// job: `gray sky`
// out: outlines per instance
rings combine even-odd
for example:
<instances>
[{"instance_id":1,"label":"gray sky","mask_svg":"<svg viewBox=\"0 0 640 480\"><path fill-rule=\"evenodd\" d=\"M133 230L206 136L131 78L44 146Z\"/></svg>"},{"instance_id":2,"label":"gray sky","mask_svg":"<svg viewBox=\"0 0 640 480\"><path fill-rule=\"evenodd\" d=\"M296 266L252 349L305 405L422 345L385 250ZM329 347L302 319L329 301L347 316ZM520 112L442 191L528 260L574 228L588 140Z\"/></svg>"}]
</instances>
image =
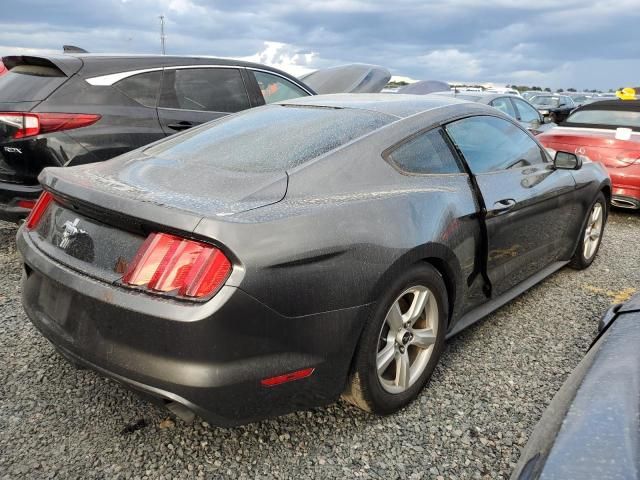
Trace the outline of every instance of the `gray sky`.
<instances>
[{"instance_id":1,"label":"gray sky","mask_svg":"<svg viewBox=\"0 0 640 480\"><path fill-rule=\"evenodd\" d=\"M640 20L640 0L619 0L615 2L590 2L586 0L532 0L437 0L431 1L395 0L375 1L353 0L59 0L22 0L16 8L4 8L0 19L0 55L18 52L59 52L63 44L74 44L93 52L160 53L158 14L166 17L167 53L208 55L245 58L278 66L295 74L306 70L353 62L376 63L386 66L395 75L450 81L512 83L541 86L607 89L640 85L640 44L636 33Z\"/></svg>"}]
</instances>

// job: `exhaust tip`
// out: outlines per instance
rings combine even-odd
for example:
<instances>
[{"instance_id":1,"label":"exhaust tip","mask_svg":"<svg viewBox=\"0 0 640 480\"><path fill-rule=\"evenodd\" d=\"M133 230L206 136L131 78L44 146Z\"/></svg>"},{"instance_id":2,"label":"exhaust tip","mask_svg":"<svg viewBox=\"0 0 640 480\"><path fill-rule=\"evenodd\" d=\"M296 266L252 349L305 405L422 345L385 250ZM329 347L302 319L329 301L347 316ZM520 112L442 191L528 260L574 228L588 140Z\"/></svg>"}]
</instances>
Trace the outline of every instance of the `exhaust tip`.
<instances>
[{"instance_id":1,"label":"exhaust tip","mask_svg":"<svg viewBox=\"0 0 640 480\"><path fill-rule=\"evenodd\" d=\"M166 408L173 414L187 424L191 424L195 418L195 413L185 406L181 404L174 401L166 403Z\"/></svg>"},{"instance_id":2,"label":"exhaust tip","mask_svg":"<svg viewBox=\"0 0 640 480\"><path fill-rule=\"evenodd\" d=\"M640 201L628 198L620 197L613 197L611 201L612 205L619 208L630 209L640 209Z\"/></svg>"}]
</instances>

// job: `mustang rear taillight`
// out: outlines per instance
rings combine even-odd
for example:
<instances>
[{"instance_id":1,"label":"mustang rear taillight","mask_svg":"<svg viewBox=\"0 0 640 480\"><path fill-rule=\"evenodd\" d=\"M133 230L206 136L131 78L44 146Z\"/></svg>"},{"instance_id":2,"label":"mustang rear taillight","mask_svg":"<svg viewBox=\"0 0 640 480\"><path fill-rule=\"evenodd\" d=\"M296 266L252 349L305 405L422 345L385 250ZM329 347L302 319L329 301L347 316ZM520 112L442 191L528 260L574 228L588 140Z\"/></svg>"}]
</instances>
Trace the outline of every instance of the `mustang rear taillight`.
<instances>
[{"instance_id":1,"label":"mustang rear taillight","mask_svg":"<svg viewBox=\"0 0 640 480\"><path fill-rule=\"evenodd\" d=\"M151 233L139 249L135 257L128 268L122 280L124 284L141 288L157 293L175 295L188 298L200 298L207 297L215 293L225 282L231 271L231 263L221 251L213 246L202 242L187 239L164 233Z\"/></svg>"},{"instance_id":2,"label":"mustang rear taillight","mask_svg":"<svg viewBox=\"0 0 640 480\"><path fill-rule=\"evenodd\" d=\"M0 112L0 124L4 124L6 129L12 139L19 139L34 136L41 134L84 127L91 125L97 122L102 116L95 114L55 113L30 113L8 112Z\"/></svg>"},{"instance_id":3,"label":"mustang rear taillight","mask_svg":"<svg viewBox=\"0 0 640 480\"><path fill-rule=\"evenodd\" d=\"M35 228L52 202L53 200L53 196L51 193L44 191L40 196L38 200L33 207L26 220L25 225L28 230L31 230Z\"/></svg>"}]
</instances>

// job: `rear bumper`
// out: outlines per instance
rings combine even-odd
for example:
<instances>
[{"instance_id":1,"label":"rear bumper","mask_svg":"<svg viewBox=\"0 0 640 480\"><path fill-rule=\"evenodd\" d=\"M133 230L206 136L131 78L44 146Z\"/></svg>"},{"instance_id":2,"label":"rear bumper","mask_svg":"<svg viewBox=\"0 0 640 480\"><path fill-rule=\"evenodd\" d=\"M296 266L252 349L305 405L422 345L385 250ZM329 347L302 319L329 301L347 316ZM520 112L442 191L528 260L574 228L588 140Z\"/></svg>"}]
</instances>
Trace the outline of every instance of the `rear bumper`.
<instances>
[{"instance_id":1,"label":"rear bumper","mask_svg":"<svg viewBox=\"0 0 640 480\"><path fill-rule=\"evenodd\" d=\"M91 279L55 262L40 252L22 228L18 234L18 247L26 261L22 284L22 300L27 315L40 332L69 358L133 388L164 399L180 403L214 424L224 426L236 425L335 401L343 390L351 359L360 331L363 306L300 317L284 317L237 288L226 286L210 301L200 304L162 300ZM263 387L259 380L308 367L316 368L309 378L272 387Z\"/></svg>"},{"instance_id":2,"label":"rear bumper","mask_svg":"<svg viewBox=\"0 0 640 480\"><path fill-rule=\"evenodd\" d=\"M617 207L632 209L640 209L640 165L635 164L628 167L622 168L608 168L607 170L611 178L613 187L612 198L612 204Z\"/></svg>"},{"instance_id":3,"label":"rear bumper","mask_svg":"<svg viewBox=\"0 0 640 480\"><path fill-rule=\"evenodd\" d=\"M36 200L42 192L41 185L23 185L4 182L0 182L0 220L3 220L17 223L21 219L25 218L29 213L31 209L18 206L18 200Z\"/></svg>"}]
</instances>

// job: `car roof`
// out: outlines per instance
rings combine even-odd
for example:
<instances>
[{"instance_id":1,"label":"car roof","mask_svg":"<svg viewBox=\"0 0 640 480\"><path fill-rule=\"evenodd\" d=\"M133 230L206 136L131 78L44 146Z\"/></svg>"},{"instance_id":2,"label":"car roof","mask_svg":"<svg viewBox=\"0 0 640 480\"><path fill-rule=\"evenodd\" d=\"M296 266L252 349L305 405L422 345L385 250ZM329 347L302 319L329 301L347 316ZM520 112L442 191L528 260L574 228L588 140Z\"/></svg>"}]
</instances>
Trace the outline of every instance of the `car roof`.
<instances>
[{"instance_id":1,"label":"car roof","mask_svg":"<svg viewBox=\"0 0 640 480\"><path fill-rule=\"evenodd\" d=\"M579 110L611 110L634 111L640 111L640 100L634 100L608 99L594 102L581 106Z\"/></svg>"},{"instance_id":2,"label":"car roof","mask_svg":"<svg viewBox=\"0 0 640 480\"><path fill-rule=\"evenodd\" d=\"M118 54L69 53L56 55L13 55L6 58L45 58L66 71L63 66L83 62L79 74L85 78L105 75L122 72L166 67L171 66L191 66L208 65L233 66L271 71L275 72L292 80L299 84L304 83L283 71L261 64L228 58L201 56L148 55Z\"/></svg>"},{"instance_id":3,"label":"car roof","mask_svg":"<svg viewBox=\"0 0 640 480\"><path fill-rule=\"evenodd\" d=\"M434 92L433 95L447 96L460 99L473 101L483 103L487 103L494 99L498 98L507 97L516 98L522 100L524 99L518 95L508 93L488 92L473 92L463 91L455 92L452 91L448 92Z\"/></svg>"},{"instance_id":4,"label":"car roof","mask_svg":"<svg viewBox=\"0 0 640 480\"><path fill-rule=\"evenodd\" d=\"M415 95L388 93L379 93L375 94L337 94L302 97L279 103L285 105L305 105L317 107L359 109L382 113L402 118L435 109L460 104L468 104L469 102L449 97L432 95Z\"/></svg>"}]
</instances>

